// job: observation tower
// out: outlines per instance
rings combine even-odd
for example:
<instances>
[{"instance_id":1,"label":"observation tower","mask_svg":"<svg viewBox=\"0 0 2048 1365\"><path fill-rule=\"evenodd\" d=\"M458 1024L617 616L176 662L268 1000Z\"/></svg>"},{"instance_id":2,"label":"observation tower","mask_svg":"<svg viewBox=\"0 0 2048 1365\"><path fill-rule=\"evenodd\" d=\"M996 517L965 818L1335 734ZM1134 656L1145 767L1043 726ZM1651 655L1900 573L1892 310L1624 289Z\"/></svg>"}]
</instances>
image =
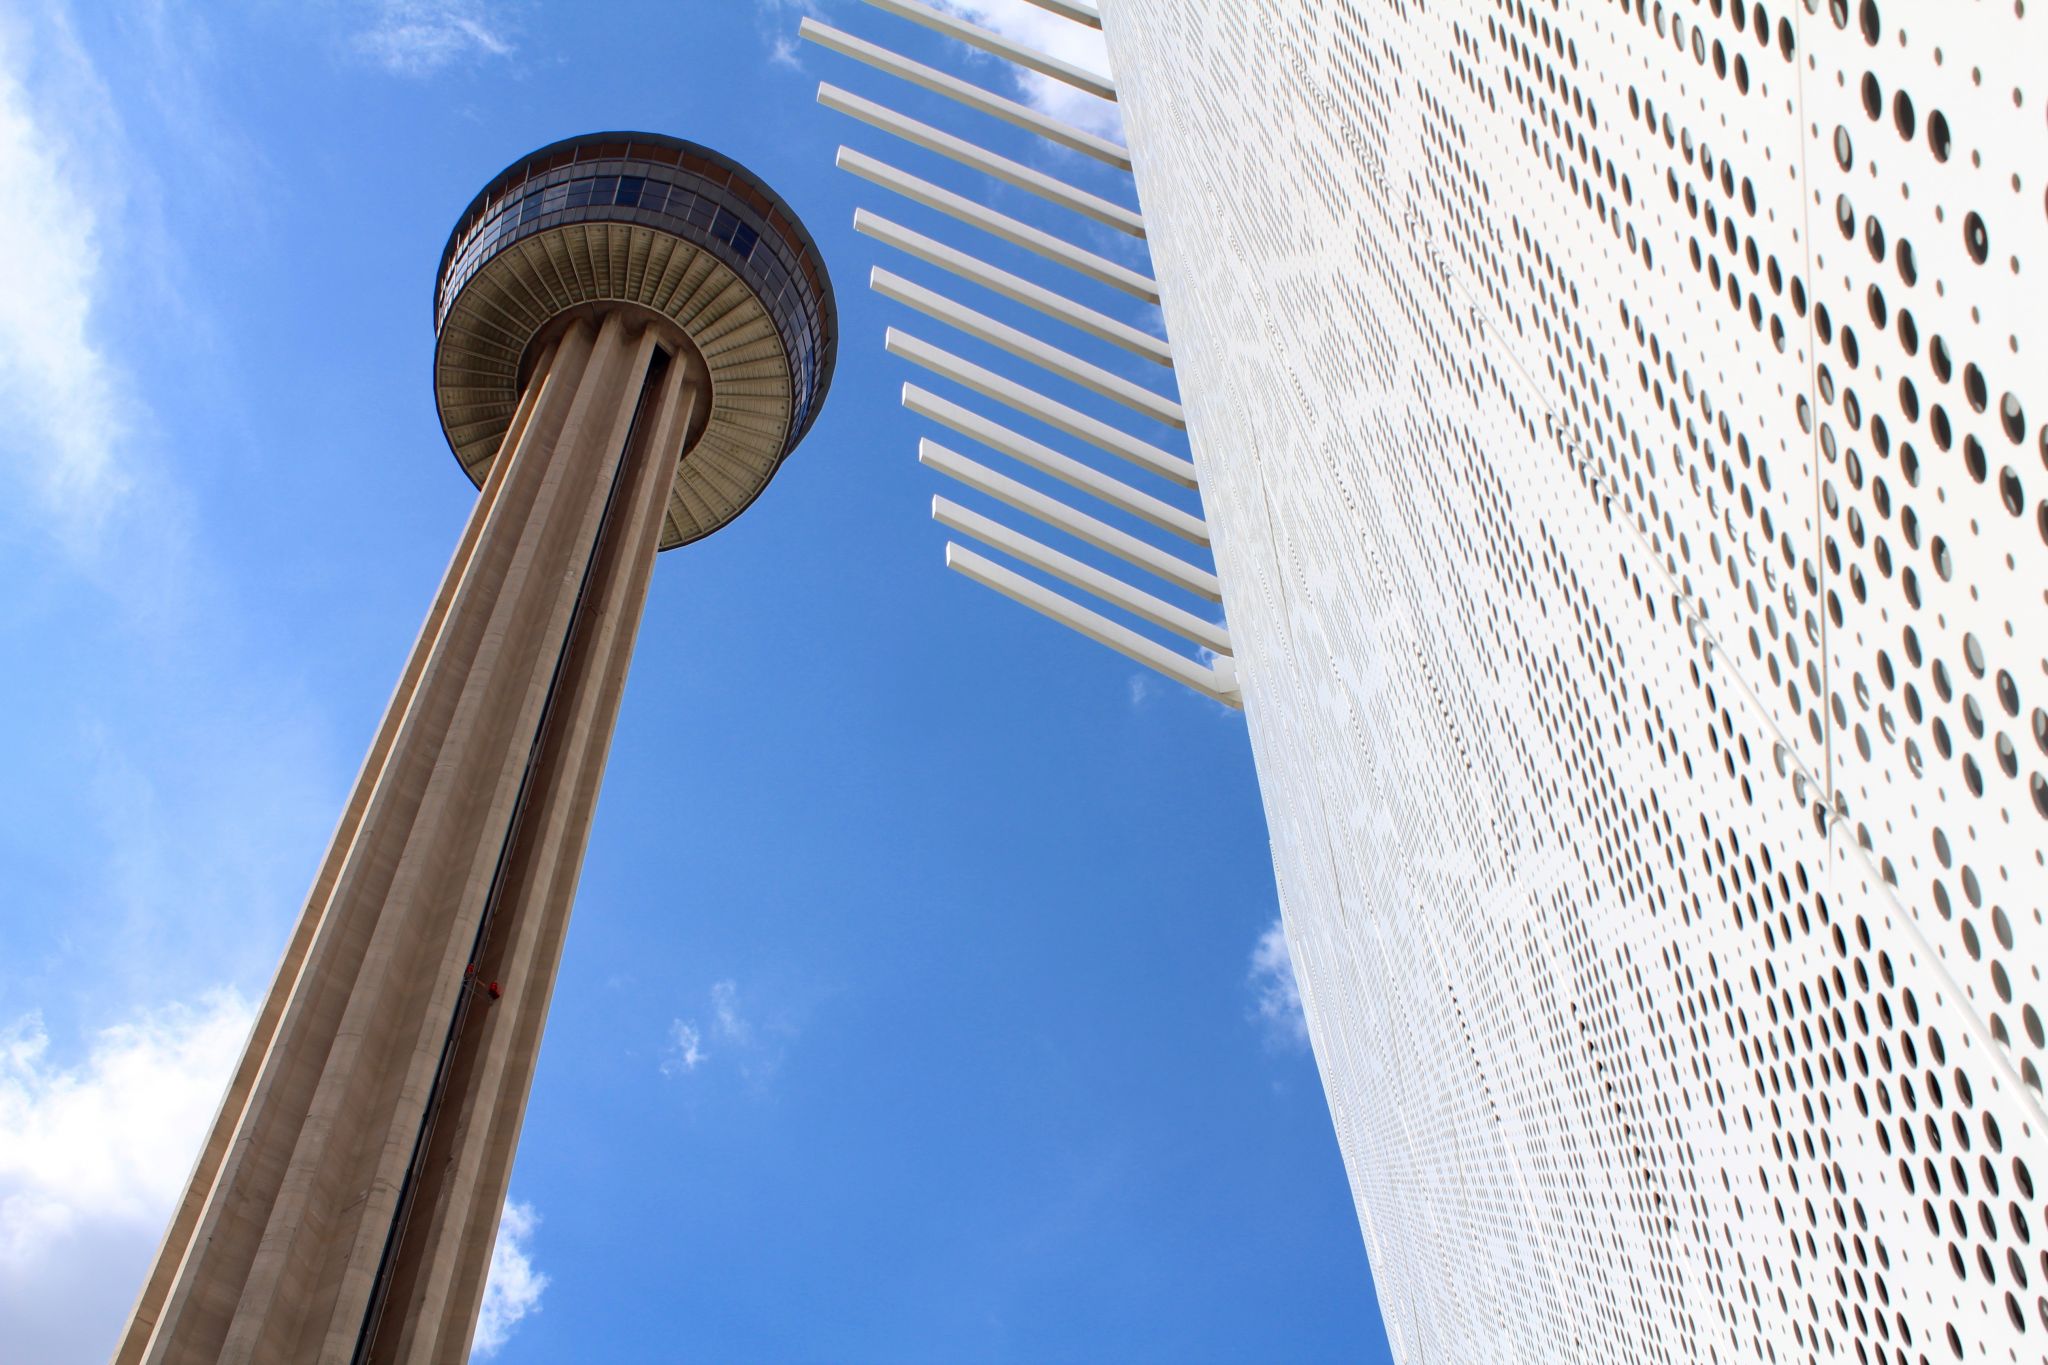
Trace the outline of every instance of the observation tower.
<instances>
[{"instance_id":1,"label":"observation tower","mask_svg":"<svg viewBox=\"0 0 2048 1365\"><path fill-rule=\"evenodd\" d=\"M814 241L783 200L737 162L685 140L642 133L603 133L556 142L514 162L469 203L444 249L434 303L436 400L446 438L480 494L412 651L115 1358L127 1363L466 1361L610 738L657 551L711 535L751 505L814 421L832 377L837 331L832 287Z\"/></svg>"}]
</instances>

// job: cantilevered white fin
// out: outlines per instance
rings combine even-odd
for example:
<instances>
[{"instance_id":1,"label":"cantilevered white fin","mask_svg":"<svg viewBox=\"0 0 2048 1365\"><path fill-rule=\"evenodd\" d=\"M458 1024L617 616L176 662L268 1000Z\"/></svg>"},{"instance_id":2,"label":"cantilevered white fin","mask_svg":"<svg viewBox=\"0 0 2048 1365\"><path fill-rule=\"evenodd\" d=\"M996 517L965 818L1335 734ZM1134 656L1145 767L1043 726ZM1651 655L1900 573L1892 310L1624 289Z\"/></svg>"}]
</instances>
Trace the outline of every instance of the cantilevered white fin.
<instances>
[{"instance_id":1,"label":"cantilevered white fin","mask_svg":"<svg viewBox=\"0 0 2048 1365\"><path fill-rule=\"evenodd\" d=\"M855 229L901 254L901 265L945 272L945 278L921 280L878 265L869 276L874 292L991 353L988 364L891 326L883 339L887 351L929 372L950 394L906 383L904 407L1007 461L1022 479L928 438L920 442L920 461L974 493L1076 544L1064 550L951 498L934 497L933 517L949 530L987 548L989 555L949 541L946 562L958 572L1214 700L1241 706L1228 628L1214 616L1223 586L1207 560L1209 529L1200 514L1196 466L1181 450L1186 417L1178 398L1154 385L1157 369L1131 377L1133 355L1172 374L1173 354L1156 321L1123 310L1158 308L1158 285L1132 257L1145 235L1127 150L1115 141L866 37L805 18L799 36L896 81L879 91L820 84L819 102L893 138L910 157L931 153L933 179L846 146L837 153L838 166L969 231L966 243L860 209ZM867 0L871 5L1040 76L1113 102L1109 79L917 0ZM1071 453L958 400L982 399L1081 446ZM1101 15L1085 0L1030 0L1048 13L1097 30ZM1013 247L1038 257L1029 276L983 257ZM889 103L905 90L923 111L938 105L944 127ZM1003 317L952 292L963 287L986 292ZM1122 477L1099 467L1105 454L1131 467ZM981 141L992 134L1007 139L1008 155ZM1071 291L1118 291L1092 303ZM1076 493L1100 511L1083 511L1068 499Z\"/></svg>"}]
</instances>

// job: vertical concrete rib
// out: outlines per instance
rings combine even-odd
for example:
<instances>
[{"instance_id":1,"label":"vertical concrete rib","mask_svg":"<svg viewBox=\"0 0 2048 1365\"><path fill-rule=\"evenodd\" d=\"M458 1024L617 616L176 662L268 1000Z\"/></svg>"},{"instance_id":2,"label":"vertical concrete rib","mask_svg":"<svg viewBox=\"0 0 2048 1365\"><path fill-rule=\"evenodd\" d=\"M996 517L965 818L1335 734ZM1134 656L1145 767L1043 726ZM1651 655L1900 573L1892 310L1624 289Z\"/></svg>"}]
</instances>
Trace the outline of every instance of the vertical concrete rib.
<instances>
[{"instance_id":1,"label":"vertical concrete rib","mask_svg":"<svg viewBox=\"0 0 2048 1365\"><path fill-rule=\"evenodd\" d=\"M749 506L812 423L833 372L838 323L829 277L813 240L784 200L743 166L699 144L659 133L615 131L562 139L511 163L474 198L447 241L435 290L435 407L455 457L481 490L124 1333L115 1365L460 1360L468 1348L603 767L657 550L711 535ZM506 214L539 174L561 182L574 211ZM738 400L714 407L707 395L732 379Z\"/></svg>"},{"instance_id":2,"label":"vertical concrete rib","mask_svg":"<svg viewBox=\"0 0 2048 1365\"><path fill-rule=\"evenodd\" d=\"M401 777L418 762L412 755L435 683L448 669L465 667L474 644L455 628L468 617L460 605L477 577L477 563L501 538L491 532L509 504L530 502L537 461L518 457L529 448L552 444L559 434L575 387L590 359L595 334L585 329L565 338L520 444L499 457L509 466L496 498L473 513L478 546L443 588L451 600L447 619L421 645L410 668L421 680L400 702L389 755L366 791L362 818L339 834L328 859L334 886L306 912L313 921L304 962L286 987L282 1016L190 1243L190 1252L156 1322L131 1324L129 1340L143 1360L170 1362L203 1360L223 1346L261 1236L263 1212L281 1188L287 1159L326 1059L325 1048L360 972L369 924L378 908L340 890L363 856L364 843L372 827L409 818L419 803L418 785Z\"/></svg>"},{"instance_id":3,"label":"vertical concrete rib","mask_svg":"<svg viewBox=\"0 0 2048 1365\"><path fill-rule=\"evenodd\" d=\"M238 1074L246 1099L230 1094L117 1361L352 1361L449 1040L450 1026L506 844L552 850L535 901L565 919L623 667L654 553L665 483L645 440L627 444L656 335L616 313L574 324L533 376L402 681ZM550 700L563 686L565 653L586 637L603 643L598 683L575 682L583 665L570 662L569 794L526 807L553 832L535 842L514 829ZM448 1226L457 1243L440 1292L479 1293L492 1230L467 1217ZM528 1046L494 1063L526 1071L495 1096L516 1134L547 991L530 982L520 990L533 1019ZM605 533L615 473L631 454L631 532ZM653 426L667 442L672 474L681 399L678 376L663 385ZM580 604L591 579L620 597L587 612ZM447 1193L429 1181L421 1187L444 1205ZM486 1201L494 1220L502 1183Z\"/></svg>"},{"instance_id":4,"label":"vertical concrete rib","mask_svg":"<svg viewBox=\"0 0 2048 1365\"><path fill-rule=\"evenodd\" d=\"M703 385L678 361L652 382L622 473L618 508L607 520L564 660L563 673L535 762L533 791L511 836L506 878L476 958L477 982L460 1026L443 1104L423 1156L417 1202L392 1266L388 1330L367 1343L365 1361L462 1361L468 1351L585 847L624 682L644 604L676 459ZM503 992L493 1000L482 983L497 983Z\"/></svg>"},{"instance_id":5,"label":"vertical concrete rib","mask_svg":"<svg viewBox=\"0 0 2048 1365\"><path fill-rule=\"evenodd\" d=\"M230 1365L277 1359L347 1360L319 1347L331 1316L360 1318L412 1145L497 848L509 820L544 697L547 667L558 654L571 607L569 572L589 543L608 470L588 470L588 452L628 418L618 401L634 358L617 314L602 324L586 378L578 387L559 441L548 451L530 512L503 553L504 573L475 585L475 662L440 688L445 724L424 729L416 777L425 787L415 820L388 827L342 877L379 911L367 919L362 975L348 997L220 1359Z\"/></svg>"},{"instance_id":6,"label":"vertical concrete rib","mask_svg":"<svg viewBox=\"0 0 2048 1365\"><path fill-rule=\"evenodd\" d=\"M368 804L391 753L400 725L415 695L424 665L442 628L489 511L499 495L510 460L495 462L454 552L323 859L270 988L252 1026L251 1034L131 1316L131 1330L117 1348L113 1365L135 1365L148 1343L148 1335L161 1315L174 1278L191 1253L194 1233L248 1108L260 1069L275 1039L281 1018ZM518 446L536 408L543 386L534 382L522 394L505 442L509 449ZM536 368L543 375L552 368L559 342L550 342Z\"/></svg>"}]
</instances>

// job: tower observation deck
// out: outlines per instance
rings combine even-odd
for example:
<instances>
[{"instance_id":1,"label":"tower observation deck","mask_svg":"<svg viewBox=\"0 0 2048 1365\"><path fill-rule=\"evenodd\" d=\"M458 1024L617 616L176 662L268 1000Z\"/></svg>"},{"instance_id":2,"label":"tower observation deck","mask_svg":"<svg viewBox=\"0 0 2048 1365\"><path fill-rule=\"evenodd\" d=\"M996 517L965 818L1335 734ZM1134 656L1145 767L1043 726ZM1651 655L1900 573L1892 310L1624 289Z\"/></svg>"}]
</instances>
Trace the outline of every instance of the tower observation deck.
<instances>
[{"instance_id":1,"label":"tower observation deck","mask_svg":"<svg viewBox=\"0 0 2048 1365\"><path fill-rule=\"evenodd\" d=\"M707 537L748 508L814 422L832 375L837 329L832 288L815 244L784 200L736 162L688 141L642 133L604 133L552 143L507 167L465 209L444 251L435 297L437 407L450 447L480 490L115 1357L117 1363L466 1361L600 781L657 550Z\"/></svg>"}]
</instances>

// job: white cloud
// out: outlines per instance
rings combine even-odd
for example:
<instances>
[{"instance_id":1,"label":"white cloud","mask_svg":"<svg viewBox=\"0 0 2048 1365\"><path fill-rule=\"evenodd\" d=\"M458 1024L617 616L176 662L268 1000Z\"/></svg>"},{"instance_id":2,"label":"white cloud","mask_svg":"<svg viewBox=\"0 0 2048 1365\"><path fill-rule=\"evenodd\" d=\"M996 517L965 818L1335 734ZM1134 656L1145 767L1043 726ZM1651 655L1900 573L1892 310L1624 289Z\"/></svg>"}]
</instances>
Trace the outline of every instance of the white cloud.
<instances>
[{"instance_id":1,"label":"white cloud","mask_svg":"<svg viewBox=\"0 0 2048 1365\"><path fill-rule=\"evenodd\" d=\"M36 792L25 823L60 853L14 871L7 908L27 922L53 926L35 960L20 951L0 965L0 992L8 1000L66 1001L89 1018L111 1018L110 994L139 1005L189 997L220 981L248 988L271 963L271 947L331 819L339 785L318 699L270 641L246 636L237 582L195 538L188 468L203 465L220 430L243 425L238 388L211 317L181 294L184 254L159 167L177 165L179 189L215 203L243 187L221 165L255 160L245 136L210 102L219 72L203 22L185 4L156 0L135 6L88 51L60 3L0 6L0 333L0 542L23 550L0 655L25 652L38 666L17 670L28 691L0 733L19 790ZM147 393L205 395L206 441L186 444L152 412ZM61 836L83 829L92 836L76 858ZM155 343L132 339L141 317Z\"/></svg>"},{"instance_id":2,"label":"white cloud","mask_svg":"<svg viewBox=\"0 0 2048 1365\"><path fill-rule=\"evenodd\" d=\"M57 1061L41 1015L31 1013L0 1029L0 1340L7 1343L8 1358L58 1365L104 1360L111 1350L245 1043L254 1008L232 991L214 991L192 1004L170 1006L99 1031L76 1062ZM531 1240L540 1220L530 1203L509 1202L500 1218L475 1341L475 1354L487 1357L502 1347L520 1320L539 1309L549 1278L534 1267Z\"/></svg>"},{"instance_id":3,"label":"white cloud","mask_svg":"<svg viewBox=\"0 0 2048 1365\"><path fill-rule=\"evenodd\" d=\"M721 1040L719 1067L729 1069L757 1093L767 1090L778 1074L799 1028L783 1011L771 1011L764 1017L750 1018L740 1010L740 990L734 979L722 979L709 986L710 1024L700 1028L696 1017L674 1017L657 1069L668 1078L692 1073L713 1057L703 1046L707 1032Z\"/></svg>"},{"instance_id":4,"label":"white cloud","mask_svg":"<svg viewBox=\"0 0 2048 1365\"><path fill-rule=\"evenodd\" d=\"M747 1041L751 1032L749 1024L739 1013L737 1007L737 985L730 979L717 982L710 988L716 1017L721 1034L730 1039L741 1042Z\"/></svg>"},{"instance_id":5,"label":"white cloud","mask_svg":"<svg viewBox=\"0 0 2048 1365\"><path fill-rule=\"evenodd\" d=\"M802 47L796 32L798 20L803 17L821 18L823 14L816 0L754 0L763 36L769 45L769 59L771 63L797 71L803 70Z\"/></svg>"},{"instance_id":6,"label":"white cloud","mask_svg":"<svg viewBox=\"0 0 2048 1365\"><path fill-rule=\"evenodd\" d=\"M29 1014L0 1029L0 1337L12 1358L52 1363L102 1359L109 1354L247 1036L253 1007L234 991L214 991L190 1005L173 1005L99 1031L76 1062L56 1061L41 1015Z\"/></svg>"},{"instance_id":7,"label":"white cloud","mask_svg":"<svg viewBox=\"0 0 2048 1365\"><path fill-rule=\"evenodd\" d=\"M93 207L111 178L95 172L93 200L84 195L75 172L94 166L64 135L82 121L40 116L25 80L32 57L28 27L0 17L0 260L7 261L6 286L0 289L0 447L73 534L93 528L127 487L116 453L130 424L123 379L96 338L94 320L102 301L102 229ZM38 54L65 69L68 103L82 94L104 105L104 94L60 21Z\"/></svg>"},{"instance_id":8,"label":"white cloud","mask_svg":"<svg viewBox=\"0 0 2048 1365\"><path fill-rule=\"evenodd\" d=\"M694 1022L676 1018L670 1024L670 1041L659 1065L660 1072L667 1077L693 1072L707 1057L701 1046L702 1039L700 1031Z\"/></svg>"},{"instance_id":9,"label":"white cloud","mask_svg":"<svg viewBox=\"0 0 2048 1365\"><path fill-rule=\"evenodd\" d=\"M1248 979L1255 995L1255 1016L1265 1027L1268 1041L1277 1046L1305 1047L1309 1038L1298 985L1281 921L1277 917L1261 935L1251 954Z\"/></svg>"},{"instance_id":10,"label":"white cloud","mask_svg":"<svg viewBox=\"0 0 2048 1365\"><path fill-rule=\"evenodd\" d=\"M938 6L1011 39L1094 73L1103 74L1112 72L1103 33L1032 5L1026 0L937 0ZM1039 73L1008 66L1022 99L1045 113L1104 136L1120 139L1123 126L1117 105Z\"/></svg>"},{"instance_id":11,"label":"white cloud","mask_svg":"<svg viewBox=\"0 0 2048 1365\"><path fill-rule=\"evenodd\" d=\"M1130 705L1135 709L1144 706L1156 693L1155 680L1149 674L1135 673L1128 678L1128 693Z\"/></svg>"},{"instance_id":12,"label":"white cloud","mask_svg":"<svg viewBox=\"0 0 2048 1365\"><path fill-rule=\"evenodd\" d=\"M520 1321L539 1310L542 1294L550 1282L548 1276L535 1270L530 1251L531 1238L541 1220L531 1204L508 1200L500 1219L472 1349L472 1358L488 1358L503 1347Z\"/></svg>"},{"instance_id":13,"label":"white cloud","mask_svg":"<svg viewBox=\"0 0 2048 1365\"><path fill-rule=\"evenodd\" d=\"M427 75L460 61L509 56L514 49L507 22L483 0L376 0L373 24L357 35L356 46L390 73L409 76Z\"/></svg>"}]
</instances>

